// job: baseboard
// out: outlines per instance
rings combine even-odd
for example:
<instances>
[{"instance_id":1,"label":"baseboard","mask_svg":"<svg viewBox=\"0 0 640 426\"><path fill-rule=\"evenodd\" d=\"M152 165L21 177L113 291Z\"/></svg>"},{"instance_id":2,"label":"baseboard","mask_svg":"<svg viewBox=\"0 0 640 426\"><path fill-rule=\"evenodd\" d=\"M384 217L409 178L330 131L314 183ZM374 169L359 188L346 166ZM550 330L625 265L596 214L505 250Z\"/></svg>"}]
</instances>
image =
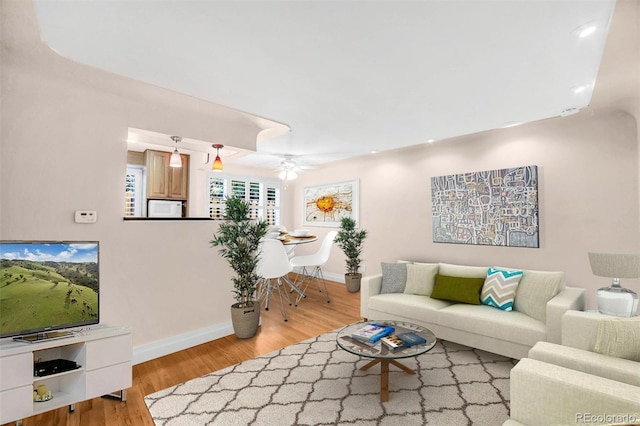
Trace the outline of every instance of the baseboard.
<instances>
[{"instance_id":1,"label":"baseboard","mask_svg":"<svg viewBox=\"0 0 640 426\"><path fill-rule=\"evenodd\" d=\"M345 284L345 280L344 273L340 274L339 274L328 272L324 272L323 270L323 274L325 278L326 279L332 281L341 283Z\"/></svg>"},{"instance_id":2,"label":"baseboard","mask_svg":"<svg viewBox=\"0 0 640 426\"><path fill-rule=\"evenodd\" d=\"M182 334L174 336L147 344L137 346L133 348L133 358L132 363L135 365L198 345L223 337L230 335L234 333L231 321L224 323Z\"/></svg>"},{"instance_id":3,"label":"baseboard","mask_svg":"<svg viewBox=\"0 0 640 426\"><path fill-rule=\"evenodd\" d=\"M135 365L176 352L223 337L230 335L234 333L231 321L224 323L182 334L174 336L147 344L137 346L133 348L133 364ZM324 279L345 284L344 274L340 274L323 271Z\"/></svg>"},{"instance_id":4,"label":"baseboard","mask_svg":"<svg viewBox=\"0 0 640 426\"><path fill-rule=\"evenodd\" d=\"M341 283L345 283L344 273L336 273L328 272L323 270L322 273L325 279L331 281ZM294 273L298 273L300 268L294 268Z\"/></svg>"}]
</instances>

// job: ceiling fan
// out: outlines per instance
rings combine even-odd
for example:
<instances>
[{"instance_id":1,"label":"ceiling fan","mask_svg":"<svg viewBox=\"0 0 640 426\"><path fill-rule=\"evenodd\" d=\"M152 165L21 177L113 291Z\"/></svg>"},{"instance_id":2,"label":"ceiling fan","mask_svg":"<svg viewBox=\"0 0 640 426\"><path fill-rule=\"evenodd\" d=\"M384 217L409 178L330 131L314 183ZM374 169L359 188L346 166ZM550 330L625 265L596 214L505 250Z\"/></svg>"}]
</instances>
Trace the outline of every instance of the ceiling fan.
<instances>
[{"instance_id":1,"label":"ceiling fan","mask_svg":"<svg viewBox=\"0 0 640 426\"><path fill-rule=\"evenodd\" d=\"M278 173L278 177L283 180L292 180L297 178L299 172L304 170L308 170L317 169L318 166L298 160L299 156L288 154L284 154L286 155L282 155L282 160L279 166L276 170Z\"/></svg>"},{"instance_id":2,"label":"ceiling fan","mask_svg":"<svg viewBox=\"0 0 640 426\"><path fill-rule=\"evenodd\" d=\"M352 156L354 154L336 153L327 153L285 154L274 152L252 152L235 160L238 164L242 164L270 169L276 174L281 175L281 179L286 180L294 180L300 172L317 169L323 165L341 158Z\"/></svg>"}]
</instances>

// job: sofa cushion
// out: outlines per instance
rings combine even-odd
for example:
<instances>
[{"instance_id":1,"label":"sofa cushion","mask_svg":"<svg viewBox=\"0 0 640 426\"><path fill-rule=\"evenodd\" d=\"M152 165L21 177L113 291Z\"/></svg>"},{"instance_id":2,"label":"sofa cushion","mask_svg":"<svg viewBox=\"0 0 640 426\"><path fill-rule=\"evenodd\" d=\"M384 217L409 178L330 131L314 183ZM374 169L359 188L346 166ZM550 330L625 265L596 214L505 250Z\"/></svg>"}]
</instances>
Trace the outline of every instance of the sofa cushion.
<instances>
[{"instance_id":1,"label":"sofa cushion","mask_svg":"<svg viewBox=\"0 0 640 426\"><path fill-rule=\"evenodd\" d=\"M475 278L452 276L448 276L437 274L433 290L430 297L436 299L472 304L480 304L480 294L484 281L484 277L480 278Z\"/></svg>"},{"instance_id":2,"label":"sofa cushion","mask_svg":"<svg viewBox=\"0 0 640 426\"><path fill-rule=\"evenodd\" d=\"M385 263L381 263L382 273L382 278L381 293L402 293L405 288L407 276L407 263Z\"/></svg>"},{"instance_id":3,"label":"sofa cushion","mask_svg":"<svg viewBox=\"0 0 640 426\"><path fill-rule=\"evenodd\" d=\"M412 263L406 265L407 269L407 274L406 285L403 293L427 296L431 294L435 282L435 278L438 272L438 263Z\"/></svg>"},{"instance_id":4,"label":"sofa cushion","mask_svg":"<svg viewBox=\"0 0 640 426\"><path fill-rule=\"evenodd\" d=\"M368 301L368 306L370 310L403 317L431 323L436 323L438 310L451 305L451 302L433 299L425 296L393 293L383 294L370 297Z\"/></svg>"},{"instance_id":5,"label":"sofa cushion","mask_svg":"<svg viewBox=\"0 0 640 426\"><path fill-rule=\"evenodd\" d=\"M439 274L447 276L459 277L474 278L485 278L487 273L488 267L471 266L450 264L444 263L439 263Z\"/></svg>"},{"instance_id":6,"label":"sofa cushion","mask_svg":"<svg viewBox=\"0 0 640 426\"><path fill-rule=\"evenodd\" d=\"M477 334L529 346L533 346L536 342L546 340L546 327L542 322L516 311L507 313L486 305L453 304L438 311L438 324L444 326Z\"/></svg>"},{"instance_id":7,"label":"sofa cushion","mask_svg":"<svg viewBox=\"0 0 640 426\"><path fill-rule=\"evenodd\" d=\"M640 361L640 317L634 317L632 318L609 318L600 320L598 326L596 341L594 347L594 352L615 357L636 361Z\"/></svg>"},{"instance_id":8,"label":"sofa cushion","mask_svg":"<svg viewBox=\"0 0 640 426\"><path fill-rule=\"evenodd\" d=\"M513 309L526 314L536 319L546 323L546 306L547 302L564 289L566 284L564 272L543 271L523 270L523 275L517 289Z\"/></svg>"},{"instance_id":9,"label":"sofa cushion","mask_svg":"<svg viewBox=\"0 0 640 426\"><path fill-rule=\"evenodd\" d=\"M517 271L489 267L486 278L484 282L480 297L482 304L495 307L507 311L512 311L514 301L517 288L523 273L522 271Z\"/></svg>"}]
</instances>

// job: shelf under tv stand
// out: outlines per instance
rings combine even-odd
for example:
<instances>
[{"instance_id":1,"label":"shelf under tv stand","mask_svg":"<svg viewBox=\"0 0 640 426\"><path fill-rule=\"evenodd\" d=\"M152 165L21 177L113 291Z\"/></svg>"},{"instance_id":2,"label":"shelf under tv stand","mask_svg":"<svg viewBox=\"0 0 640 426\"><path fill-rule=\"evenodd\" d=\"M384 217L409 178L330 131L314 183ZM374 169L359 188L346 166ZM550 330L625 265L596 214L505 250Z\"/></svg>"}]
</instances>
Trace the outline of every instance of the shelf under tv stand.
<instances>
[{"instance_id":1,"label":"shelf under tv stand","mask_svg":"<svg viewBox=\"0 0 640 426\"><path fill-rule=\"evenodd\" d=\"M15 341L10 338L0 341L0 417L0 424L15 421L61 407L69 406L69 410L73 412L75 403L101 396L113 396L122 401L126 400L126 389L132 385L132 347L131 330L126 327L95 326L73 332L73 336L62 339L46 340L29 343ZM34 362L50 360L59 358L76 362L80 367L76 369L39 377L34 376ZM34 388L42 384L53 393L53 399L46 401L33 401Z\"/></svg>"}]
</instances>

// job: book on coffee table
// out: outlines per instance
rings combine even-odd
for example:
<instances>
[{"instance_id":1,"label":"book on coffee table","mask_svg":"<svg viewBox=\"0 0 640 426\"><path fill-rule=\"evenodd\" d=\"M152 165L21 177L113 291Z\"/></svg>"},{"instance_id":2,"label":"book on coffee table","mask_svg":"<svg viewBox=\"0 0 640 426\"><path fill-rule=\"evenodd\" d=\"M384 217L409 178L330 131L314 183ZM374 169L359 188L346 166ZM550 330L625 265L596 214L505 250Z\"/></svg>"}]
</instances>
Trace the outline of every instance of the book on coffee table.
<instances>
[{"instance_id":1,"label":"book on coffee table","mask_svg":"<svg viewBox=\"0 0 640 426\"><path fill-rule=\"evenodd\" d=\"M366 325L352 333L351 337L356 340L366 343L375 343L385 336L392 334L396 329L393 327L374 323Z\"/></svg>"},{"instance_id":2,"label":"book on coffee table","mask_svg":"<svg viewBox=\"0 0 640 426\"><path fill-rule=\"evenodd\" d=\"M416 345L423 344L427 343L427 340L421 336L413 332L405 332L407 333L396 334L398 335L393 334L381 338L382 343L392 349L397 349L404 348Z\"/></svg>"}]
</instances>

